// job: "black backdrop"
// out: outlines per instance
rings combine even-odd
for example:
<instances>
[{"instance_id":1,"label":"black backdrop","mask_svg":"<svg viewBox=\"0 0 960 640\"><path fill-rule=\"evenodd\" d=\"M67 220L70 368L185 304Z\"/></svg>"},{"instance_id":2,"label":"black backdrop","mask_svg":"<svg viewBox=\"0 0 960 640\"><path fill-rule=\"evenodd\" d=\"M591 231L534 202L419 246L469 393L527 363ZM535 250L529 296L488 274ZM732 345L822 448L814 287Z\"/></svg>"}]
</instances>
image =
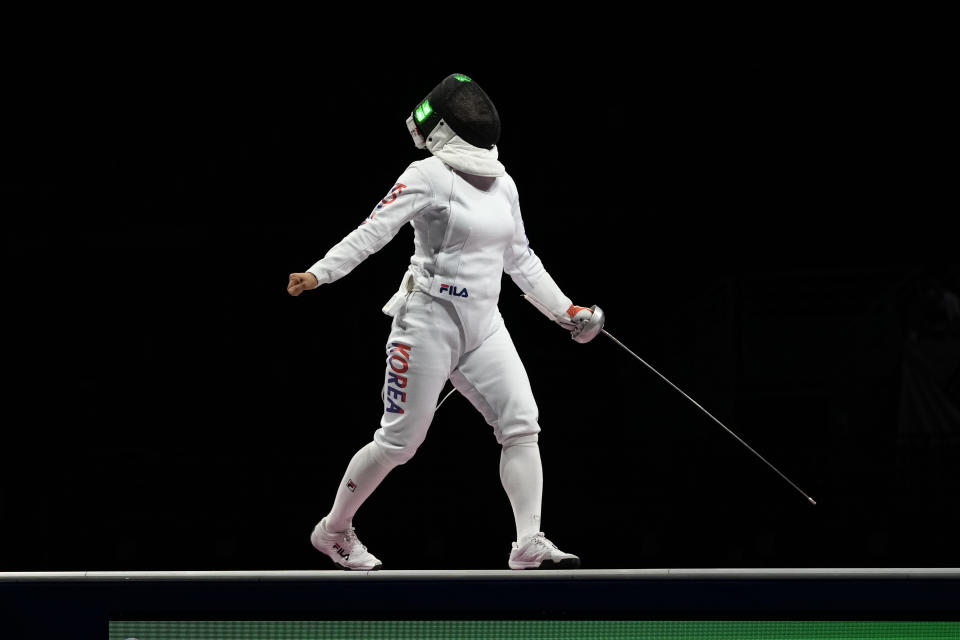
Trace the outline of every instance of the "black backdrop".
<instances>
[{"instance_id":1,"label":"black backdrop","mask_svg":"<svg viewBox=\"0 0 960 640\"><path fill-rule=\"evenodd\" d=\"M4 143L5 412L0 467L0 570L295 569L329 566L307 541L312 526L327 511L346 463L377 427L387 319L379 309L395 289L413 247L410 228L343 280L295 299L284 293L288 272L303 271L367 216L409 162L420 158L403 125L412 106L448 72L471 74L493 97L503 118L500 158L518 183L528 236L554 277L577 304L603 306L612 332L723 420L820 503L814 507L693 406L605 338L580 346L528 305L507 278L500 307L529 371L541 411L545 532L590 568L705 567L957 566L958 319L950 310L960 285L944 209L928 205L925 183L938 180L919 148L934 116L921 117L930 90L907 63L868 49L825 53L813 41L789 54L762 48L734 53L721 47L606 48L602 43L573 52L536 47L504 63L487 56L441 58L426 41L406 51L382 46L372 37L351 50L313 43L183 50L173 41L144 50L129 46L27 51L28 64L17 64ZM489 429L463 398L456 395L439 411L426 442L412 461L392 473L355 519L361 538L390 568L504 568L514 528L497 473L499 451Z\"/></svg>"}]
</instances>

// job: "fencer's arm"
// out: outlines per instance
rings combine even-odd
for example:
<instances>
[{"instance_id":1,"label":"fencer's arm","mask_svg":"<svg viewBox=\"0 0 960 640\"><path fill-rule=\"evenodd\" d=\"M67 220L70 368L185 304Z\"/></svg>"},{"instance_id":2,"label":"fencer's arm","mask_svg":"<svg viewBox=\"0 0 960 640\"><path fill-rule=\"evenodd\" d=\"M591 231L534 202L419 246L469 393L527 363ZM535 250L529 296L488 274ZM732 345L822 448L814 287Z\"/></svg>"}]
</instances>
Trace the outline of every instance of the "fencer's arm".
<instances>
[{"instance_id":1,"label":"fencer's arm","mask_svg":"<svg viewBox=\"0 0 960 640\"><path fill-rule=\"evenodd\" d=\"M571 305L564 314L552 318L559 324L571 332L571 336L574 341L581 343L589 342L602 330L605 322L605 313L596 305L589 308ZM536 307L550 317L553 313L531 293L527 293L523 296Z\"/></svg>"},{"instance_id":2,"label":"fencer's arm","mask_svg":"<svg viewBox=\"0 0 960 640\"><path fill-rule=\"evenodd\" d=\"M566 296L548 272L540 259L533 251L527 238L514 185L512 214L514 219L514 236L504 255L504 270L524 293L526 299L548 318L565 326L569 325L574 314L567 313L575 307L570 298Z\"/></svg>"},{"instance_id":3,"label":"fencer's arm","mask_svg":"<svg viewBox=\"0 0 960 640\"><path fill-rule=\"evenodd\" d=\"M382 248L399 232L400 228L425 210L433 196L432 188L419 169L411 165L400 177L393 189L374 209L368 218L328 251L324 257L306 270L316 278L317 286L333 282L345 276L368 257Z\"/></svg>"},{"instance_id":4,"label":"fencer's arm","mask_svg":"<svg viewBox=\"0 0 960 640\"><path fill-rule=\"evenodd\" d=\"M525 292L525 299L558 324L570 331L573 340L580 343L586 343L593 339L603 328L605 321L605 314L597 305L588 308L570 304L564 312L558 313L559 306L554 302L553 307L537 295L555 296L559 289L554 282L552 285L542 280L530 290Z\"/></svg>"},{"instance_id":5,"label":"fencer's arm","mask_svg":"<svg viewBox=\"0 0 960 640\"><path fill-rule=\"evenodd\" d=\"M538 256L533 252L525 233L517 199L515 199L513 209L515 232L513 241L506 251L504 258L504 269L523 292L525 299L550 319L570 331L573 339L578 342L587 342L598 334L604 323L604 313L597 307L588 308L575 305L563 292L547 271Z\"/></svg>"},{"instance_id":6,"label":"fencer's arm","mask_svg":"<svg viewBox=\"0 0 960 640\"><path fill-rule=\"evenodd\" d=\"M529 295L528 300L536 299L534 306L550 319L555 321L564 315L567 309L572 305L572 301L563 292L546 270L540 259L533 251L527 238L521 213L515 185L511 182L513 189L513 198L512 213L514 221L514 232L512 240L504 254L504 270L524 293Z\"/></svg>"}]
</instances>

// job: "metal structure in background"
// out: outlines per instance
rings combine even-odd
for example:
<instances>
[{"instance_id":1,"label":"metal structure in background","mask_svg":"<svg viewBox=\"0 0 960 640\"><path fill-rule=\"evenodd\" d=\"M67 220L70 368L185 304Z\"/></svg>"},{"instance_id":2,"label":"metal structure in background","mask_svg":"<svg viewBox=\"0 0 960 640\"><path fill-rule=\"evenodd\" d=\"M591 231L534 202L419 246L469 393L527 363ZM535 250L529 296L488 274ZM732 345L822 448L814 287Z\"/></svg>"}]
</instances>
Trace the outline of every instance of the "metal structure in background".
<instances>
[{"instance_id":1,"label":"metal structure in background","mask_svg":"<svg viewBox=\"0 0 960 640\"><path fill-rule=\"evenodd\" d=\"M687 394L669 380L653 367L626 346L605 329L601 329L602 333L648 368L691 402L748 449L752 453L779 475L795 489L803 495L812 505L816 506L816 501L802 490L784 474L751 447L742 439Z\"/></svg>"}]
</instances>

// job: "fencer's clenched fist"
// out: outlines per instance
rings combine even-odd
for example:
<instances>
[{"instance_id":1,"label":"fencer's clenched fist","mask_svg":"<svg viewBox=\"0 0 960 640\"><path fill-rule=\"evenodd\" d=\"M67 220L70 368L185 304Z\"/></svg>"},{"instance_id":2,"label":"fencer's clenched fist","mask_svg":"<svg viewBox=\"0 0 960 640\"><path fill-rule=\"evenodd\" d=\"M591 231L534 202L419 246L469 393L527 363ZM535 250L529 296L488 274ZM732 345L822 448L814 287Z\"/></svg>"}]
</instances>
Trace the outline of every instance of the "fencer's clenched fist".
<instances>
[{"instance_id":1,"label":"fencer's clenched fist","mask_svg":"<svg viewBox=\"0 0 960 640\"><path fill-rule=\"evenodd\" d=\"M311 273L292 273L289 277L287 292L293 296L297 296L305 290L315 289L318 285L317 278Z\"/></svg>"}]
</instances>

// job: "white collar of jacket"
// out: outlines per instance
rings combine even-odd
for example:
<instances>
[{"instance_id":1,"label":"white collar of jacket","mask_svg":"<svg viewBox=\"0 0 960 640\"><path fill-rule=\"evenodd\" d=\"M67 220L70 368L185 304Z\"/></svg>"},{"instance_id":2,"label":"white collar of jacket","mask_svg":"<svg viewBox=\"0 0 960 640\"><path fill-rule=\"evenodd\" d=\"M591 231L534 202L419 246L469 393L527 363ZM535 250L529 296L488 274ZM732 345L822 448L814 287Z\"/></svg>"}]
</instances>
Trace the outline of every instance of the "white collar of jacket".
<instances>
[{"instance_id":1,"label":"white collar of jacket","mask_svg":"<svg viewBox=\"0 0 960 640\"><path fill-rule=\"evenodd\" d=\"M500 177L506 174L503 164L498 161L498 152L496 146L489 150L476 147L468 143L458 136L445 122L441 121L430 134L426 142L426 148L435 156L454 169L473 175L492 177Z\"/></svg>"}]
</instances>

